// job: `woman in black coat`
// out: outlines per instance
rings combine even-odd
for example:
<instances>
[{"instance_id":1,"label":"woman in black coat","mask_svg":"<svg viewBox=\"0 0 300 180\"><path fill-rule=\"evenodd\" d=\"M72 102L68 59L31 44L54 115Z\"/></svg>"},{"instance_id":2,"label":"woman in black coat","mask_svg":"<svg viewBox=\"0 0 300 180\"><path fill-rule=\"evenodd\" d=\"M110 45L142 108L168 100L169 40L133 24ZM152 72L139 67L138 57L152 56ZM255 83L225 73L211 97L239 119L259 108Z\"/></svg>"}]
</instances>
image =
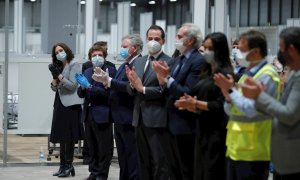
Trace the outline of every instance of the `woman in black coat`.
<instances>
[{"instance_id":1,"label":"woman in black coat","mask_svg":"<svg viewBox=\"0 0 300 180\"><path fill-rule=\"evenodd\" d=\"M203 54L207 63L203 65L201 73L199 76L199 81L193 88L190 95L185 95L175 102L175 106L183 110L188 110L198 114L197 122L195 150L194 180L220 180L225 179L225 149L226 151L225 143L226 131L227 117L223 109L224 98L220 89L215 85L212 74L220 72L226 74L233 74L233 68L232 68L229 56L229 50L227 40L225 35L221 33L213 33L206 36L204 43L205 50Z\"/></svg>"},{"instance_id":2,"label":"woman in black coat","mask_svg":"<svg viewBox=\"0 0 300 180\"><path fill-rule=\"evenodd\" d=\"M49 64L49 70L51 71L53 78L51 85L52 90L56 92L55 96L54 105L52 124L51 132L50 137L50 142L55 143L60 143L60 167L58 172L54 173L53 176L64 177L71 176L69 175L75 176L75 172L74 168L72 164L73 160L74 148L74 144L81 140L83 136L83 126L80 119L81 111L81 105L83 102L83 100L77 96L77 89L78 85L75 79L75 74L82 72L79 64L73 60L74 56L70 48L66 44L62 43L57 43L59 44L54 45L52 51L52 64Z\"/></svg>"}]
</instances>

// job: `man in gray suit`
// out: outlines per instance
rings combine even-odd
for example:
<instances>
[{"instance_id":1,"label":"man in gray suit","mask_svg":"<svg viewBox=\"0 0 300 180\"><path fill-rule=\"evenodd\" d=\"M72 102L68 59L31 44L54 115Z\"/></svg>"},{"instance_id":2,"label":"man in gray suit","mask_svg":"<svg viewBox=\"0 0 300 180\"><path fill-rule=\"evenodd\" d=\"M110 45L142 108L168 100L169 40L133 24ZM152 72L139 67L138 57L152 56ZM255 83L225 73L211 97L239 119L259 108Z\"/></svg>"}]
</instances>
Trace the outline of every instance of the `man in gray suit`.
<instances>
[{"instance_id":1,"label":"man in gray suit","mask_svg":"<svg viewBox=\"0 0 300 180\"><path fill-rule=\"evenodd\" d=\"M147 180L162 180L169 179L167 162L161 146L161 140L166 132L167 122L167 117L166 100L164 97L163 90L160 86L155 73L152 67L152 61L161 60L170 63L171 59L170 57L163 53L161 48L165 41L165 35L163 30L161 27L153 25L147 30L147 45L149 54L140 58L135 61L132 70L126 65L126 73L130 82L130 87L128 84L128 92L135 95L133 118L133 125L136 129L136 139L138 151L139 167L139 171L140 179Z\"/></svg>"},{"instance_id":2,"label":"man in gray suit","mask_svg":"<svg viewBox=\"0 0 300 180\"><path fill-rule=\"evenodd\" d=\"M284 90L279 102L264 92L264 87L250 78L248 78L242 88L244 96L254 99L256 108L262 112L274 116L272 132L271 155L271 162L273 163L275 171L274 176L274 180L290 180L300 179L300 115L300 48L300 27L291 27L283 30L280 34L280 49L278 53L278 57L283 57L283 61L289 66L292 71L288 79L286 87Z\"/></svg>"}]
</instances>

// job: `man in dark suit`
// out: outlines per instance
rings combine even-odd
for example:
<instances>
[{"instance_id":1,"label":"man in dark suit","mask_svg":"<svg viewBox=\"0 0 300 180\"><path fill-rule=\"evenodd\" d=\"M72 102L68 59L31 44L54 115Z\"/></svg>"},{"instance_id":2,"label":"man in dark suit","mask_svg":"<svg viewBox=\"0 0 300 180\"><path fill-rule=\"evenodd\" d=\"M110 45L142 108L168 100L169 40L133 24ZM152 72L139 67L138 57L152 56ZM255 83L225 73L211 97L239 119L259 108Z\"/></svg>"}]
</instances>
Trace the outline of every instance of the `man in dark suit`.
<instances>
[{"instance_id":1,"label":"man in dark suit","mask_svg":"<svg viewBox=\"0 0 300 180\"><path fill-rule=\"evenodd\" d=\"M147 180L162 180L169 179L168 166L161 144L161 138L166 130L167 124L167 112L165 107L166 103L163 92L160 86L157 78L152 68L153 61L160 60L170 64L171 58L162 52L161 48L165 41L165 35L163 30L161 27L153 25L147 30L147 45L149 54L140 58L135 61L132 70L128 67L126 67L126 73L131 85L128 85L128 92L135 95L134 109L133 114L133 122L136 132L136 138L138 151L140 179Z\"/></svg>"},{"instance_id":2,"label":"man in dark suit","mask_svg":"<svg viewBox=\"0 0 300 180\"><path fill-rule=\"evenodd\" d=\"M106 63L104 57L105 49L98 46L94 46L90 49L91 55L91 60L93 64L93 67L86 69L83 74L91 85L88 87L84 87L80 86L77 92L79 97L86 99L87 105L86 109L84 109L83 115L85 122L85 128L86 138L88 143L89 153L89 170L91 174L88 179L106 180L108 176L109 168L113 154L113 137L112 124L109 117L109 107L108 103L109 93L109 89L106 89L102 84L97 82L92 79L92 76L94 72L94 67L100 67L105 70L107 69L112 77L116 74L116 69Z\"/></svg>"},{"instance_id":3,"label":"man in dark suit","mask_svg":"<svg viewBox=\"0 0 300 180\"><path fill-rule=\"evenodd\" d=\"M114 78L96 75L93 76L93 79L104 84L107 84L107 88L111 88L110 99L110 110L112 119L114 123L114 135L116 143L118 155L119 164L120 168L120 173L119 180L138 180L138 165L137 152L134 127L132 126L133 112L134 101L134 97L127 93L127 86L129 82L125 72L125 65L131 68L134 62L141 56L141 52L143 47L143 42L139 35L128 35L122 38L122 43L121 47L120 54L126 62L121 65L118 70ZM103 70L101 73L106 74Z\"/></svg>"},{"instance_id":4,"label":"man in dark suit","mask_svg":"<svg viewBox=\"0 0 300 180\"><path fill-rule=\"evenodd\" d=\"M168 145L169 147L165 147L168 155L168 160L171 164L171 173L178 173L175 171L181 170L182 177L176 177L176 179L193 179L193 167L195 135L195 118L193 113L186 111L180 111L174 106L174 102L186 93L190 93L193 86L197 83L200 72L200 68L205 61L203 56L198 52L202 39L201 33L199 28L193 24L188 23L182 25L176 36L176 49L180 50L181 56L177 57L172 68L169 68L167 64L163 62L154 62L153 65L157 76L159 80L160 85L166 88L167 97L168 119L168 125L171 145ZM175 151L169 148L170 147L175 147Z\"/></svg>"}]
</instances>

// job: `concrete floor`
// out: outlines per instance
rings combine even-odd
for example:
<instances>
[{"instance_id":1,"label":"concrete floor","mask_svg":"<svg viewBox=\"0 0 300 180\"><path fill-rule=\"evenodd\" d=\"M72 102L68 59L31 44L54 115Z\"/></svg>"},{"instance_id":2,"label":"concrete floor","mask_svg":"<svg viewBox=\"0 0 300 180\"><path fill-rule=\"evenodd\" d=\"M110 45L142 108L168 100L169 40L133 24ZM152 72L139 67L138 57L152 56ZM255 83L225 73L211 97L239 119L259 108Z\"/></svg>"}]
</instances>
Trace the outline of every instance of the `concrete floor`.
<instances>
[{"instance_id":1,"label":"concrete floor","mask_svg":"<svg viewBox=\"0 0 300 180\"><path fill-rule=\"evenodd\" d=\"M7 167L3 167L2 161L3 151L3 136L4 135L0 134L0 180L17 180L21 179L38 180L45 180L56 179L58 178L51 175L58 170L58 166L59 158L55 158L54 156L51 156L51 161L45 160L42 165L39 162L39 153L41 146L47 158L48 152L48 136L31 135L27 135L23 136L19 135L14 135L12 134L8 135L8 160ZM74 164L76 175L70 179L82 180L85 179L89 176L88 165L82 165L82 159L74 157ZM113 161L110 167L109 180L119 180L119 166L116 159L116 149L115 149ZM271 173L268 180L273 180Z\"/></svg>"},{"instance_id":2,"label":"concrete floor","mask_svg":"<svg viewBox=\"0 0 300 180\"><path fill-rule=\"evenodd\" d=\"M59 178L51 175L58 170L58 166L28 166L26 167L4 167L0 168L0 179L3 180L25 180L23 179L30 180L56 180ZM82 180L87 179L88 175L89 177L88 166L86 165L76 165L74 166L75 170L75 177L70 177L70 179L75 180ZM118 164L114 163L112 163L110 167L110 170L108 180L118 180L119 178L119 168Z\"/></svg>"}]
</instances>

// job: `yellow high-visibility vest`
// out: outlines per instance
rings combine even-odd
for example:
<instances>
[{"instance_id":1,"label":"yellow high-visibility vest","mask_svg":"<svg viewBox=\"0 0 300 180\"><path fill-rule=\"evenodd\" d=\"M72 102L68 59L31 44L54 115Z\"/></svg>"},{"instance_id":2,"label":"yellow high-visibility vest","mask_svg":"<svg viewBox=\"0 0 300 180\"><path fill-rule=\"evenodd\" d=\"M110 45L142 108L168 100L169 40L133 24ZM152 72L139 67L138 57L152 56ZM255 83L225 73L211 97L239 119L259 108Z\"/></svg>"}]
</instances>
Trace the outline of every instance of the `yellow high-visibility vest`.
<instances>
[{"instance_id":1,"label":"yellow high-visibility vest","mask_svg":"<svg viewBox=\"0 0 300 180\"><path fill-rule=\"evenodd\" d=\"M244 113L239 111L239 109L233 104L230 111L230 117L227 126L226 146L227 146L226 156L233 160L240 161L270 161L270 144L272 124L272 117L259 112L256 116L250 118L244 115ZM270 64L265 64L253 77L253 79L257 79L263 75L269 75L275 83L277 90L276 94L276 98L279 98L280 88L280 80L278 74ZM247 77L247 75L244 75L240 78L239 83L243 83ZM242 93L240 88L238 92ZM246 122L240 120L247 120Z\"/></svg>"}]
</instances>

